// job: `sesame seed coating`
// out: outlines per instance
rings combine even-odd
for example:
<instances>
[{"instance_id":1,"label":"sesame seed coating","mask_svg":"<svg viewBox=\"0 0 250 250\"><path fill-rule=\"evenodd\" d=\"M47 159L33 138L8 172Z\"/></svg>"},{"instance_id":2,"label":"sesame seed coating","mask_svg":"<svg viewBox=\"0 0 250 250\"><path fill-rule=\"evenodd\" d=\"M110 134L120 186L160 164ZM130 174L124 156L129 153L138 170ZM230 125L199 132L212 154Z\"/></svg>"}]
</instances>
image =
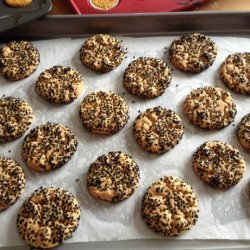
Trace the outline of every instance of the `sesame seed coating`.
<instances>
[{"instance_id":1,"label":"sesame seed coating","mask_svg":"<svg viewBox=\"0 0 250 250\"><path fill-rule=\"evenodd\" d=\"M51 102L56 103L69 103L74 101L81 94L83 86L83 82L79 73L75 70L69 67L65 67L58 65L48 69L41 73L36 83L36 90L38 94Z\"/></svg>"},{"instance_id":2,"label":"sesame seed coating","mask_svg":"<svg viewBox=\"0 0 250 250\"><path fill-rule=\"evenodd\" d=\"M178 144L182 137L184 133L184 127L182 122L180 118L176 113L171 110L158 106L159 107L150 108L145 111L138 116L135 121L133 127L133 133L135 138L139 144L142 148L149 152L156 153L163 153L171 149Z\"/></svg>"},{"instance_id":3,"label":"sesame seed coating","mask_svg":"<svg viewBox=\"0 0 250 250\"><path fill-rule=\"evenodd\" d=\"M109 35L105 34L98 34L86 40L81 48L80 53L80 58L83 63L89 68L95 71L105 73L110 71L120 65L123 60L125 53L124 49L120 41L113 37Z\"/></svg>"},{"instance_id":4,"label":"sesame seed coating","mask_svg":"<svg viewBox=\"0 0 250 250\"><path fill-rule=\"evenodd\" d=\"M243 157L237 149L230 145L226 143L216 141L212 141L203 143L197 150L193 156L193 167L198 176L204 181L211 186L217 188L227 188L236 185L240 180L242 178L246 168L246 164Z\"/></svg>"},{"instance_id":5,"label":"sesame seed coating","mask_svg":"<svg viewBox=\"0 0 250 250\"><path fill-rule=\"evenodd\" d=\"M250 113L248 114L242 118L237 128L237 129L236 133L239 140L241 144L245 149L246 151L250 152Z\"/></svg>"},{"instance_id":6,"label":"sesame seed coating","mask_svg":"<svg viewBox=\"0 0 250 250\"><path fill-rule=\"evenodd\" d=\"M187 34L180 37L173 41L169 51L169 56L172 63L175 67L182 71L192 73L198 73L203 71L209 67L213 64L217 55L217 49L215 43L208 37L204 35L197 33Z\"/></svg>"},{"instance_id":7,"label":"sesame seed coating","mask_svg":"<svg viewBox=\"0 0 250 250\"><path fill-rule=\"evenodd\" d=\"M32 43L25 41L12 41L1 48L0 53L0 74L7 79L15 81L20 80L29 76L35 71L37 67L40 62L40 56L38 51L36 47Z\"/></svg>"},{"instance_id":8,"label":"sesame seed coating","mask_svg":"<svg viewBox=\"0 0 250 250\"><path fill-rule=\"evenodd\" d=\"M171 77L170 70L166 63L159 59L147 57L140 57L129 64L128 68L125 71L123 78L123 83L126 89L132 94L140 97L147 98L151 99L159 96L163 94L170 83Z\"/></svg>"},{"instance_id":9,"label":"sesame seed coating","mask_svg":"<svg viewBox=\"0 0 250 250\"><path fill-rule=\"evenodd\" d=\"M24 190L25 184L25 174L22 168L15 160L1 156L0 157L0 211L2 211L6 209L15 203L20 197Z\"/></svg>"},{"instance_id":10,"label":"sesame seed coating","mask_svg":"<svg viewBox=\"0 0 250 250\"><path fill-rule=\"evenodd\" d=\"M220 71L221 80L226 84L229 88L238 93L246 94L250 95L250 55L249 51L244 53L237 53L229 55L226 59L221 66Z\"/></svg>"},{"instance_id":11,"label":"sesame seed coating","mask_svg":"<svg viewBox=\"0 0 250 250\"><path fill-rule=\"evenodd\" d=\"M4 142L11 141L22 136L32 123L35 118L33 111L30 105L25 101L19 98L11 97L3 97L1 98L0 99L0 142Z\"/></svg>"},{"instance_id":12,"label":"sesame seed coating","mask_svg":"<svg viewBox=\"0 0 250 250\"><path fill-rule=\"evenodd\" d=\"M38 126L30 131L30 133L25 137L24 142L22 148L22 153L25 160L27 164L30 168L40 172L47 171L58 168L62 166L70 160L77 148L78 143L75 134L67 127L61 124L53 123L48 122L48 123Z\"/></svg>"},{"instance_id":13,"label":"sesame seed coating","mask_svg":"<svg viewBox=\"0 0 250 250\"><path fill-rule=\"evenodd\" d=\"M184 105L184 111L189 121L198 126L205 129L217 129L226 127L234 121L237 112L235 103L230 93L220 88L211 87L210 85L206 87L200 88L194 90L189 94L185 100Z\"/></svg>"},{"instance_id":14,"label":"sesame seed coating","mask_svg":"<svg viewBox=\"0 0 250 250\"><path fill-rule=\"evenodd\" d=\"M86 96L83 100L81 104L80 111L80 116L83 126L90 131L94 133L100 134L104 134L108 135L116 133L122 129L127 123L129 118L128 111L129 108L128 105L121 96L110 91L108 92L98 91L100 92L94 92Z\"/></svg>"},{"instance_id":15,"label":"sesame seed coating","mask_svg":"<svg viewBox=\"0 0 250 250\"><path fill-rule=\"evenodd\" d=\"M35 191L23 204L19 212L17 219L17 227L20 234L27 243L33 247L45 249L54 247L60 245L65 240L71 237L78 226L80 218L80 207L77 201L71 193L60 188L51 187L45 188L41 188Z\"/></svg>"},{"instance_id":16,"label":"sesame seed coating","mask_svg":"<svg viewBox=\"0 0 250 250\"><path fill-rule=\"evenodd\" d=\"M87 178L87 184L88 190L92 196L102 200L111 201L121 201L127 198L133 194L138 185L140 177L139 173L139 169L132 157L122 152L118 151L116 152L110 152L98 157L97 160L92 163L88 171Z\"/></svg>"},{"instance_id":17,"label":"sesame seed coating","mask_svg":"<svg viewBox=\"0 0 250 250\"><path fill-rule=\"evenodd\" d=\"M177 236L188 230L197 222L199 213L199 207L198 200L191 186L181 179L177 177L165 176L152 184L147 190L143 198L142 203L142 216L147 225L154 231L161 234L165 236Z\"/></svg>"}]
</instances>

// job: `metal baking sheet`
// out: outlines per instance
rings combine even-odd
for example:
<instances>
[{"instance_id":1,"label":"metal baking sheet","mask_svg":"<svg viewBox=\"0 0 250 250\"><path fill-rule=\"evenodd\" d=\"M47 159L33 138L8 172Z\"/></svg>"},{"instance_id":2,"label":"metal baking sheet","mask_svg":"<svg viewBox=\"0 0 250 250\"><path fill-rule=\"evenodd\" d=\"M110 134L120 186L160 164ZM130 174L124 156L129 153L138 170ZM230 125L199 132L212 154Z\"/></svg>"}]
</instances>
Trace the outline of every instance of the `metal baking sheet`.
<instances>
[{"instance_id":1,"label":"metal baking sheet","mask_svg":"<svg viewBox=\"0 0 250 250\"><path fill-rule=\"evenodd\" d=\"M230 35L245 36L249 37L250 33L250 12L225 12L221 13L217 12L187 12L183 13L149 14L119 15L105 15L75 16L71 15L61 16L51 16L40 19L24 25L9 31L0 33L1 41L15 39L27 38L28 39L38 39L62 37L74 37L87 36L98 33L109 33L122 35L141 36L180 34L194 31L206 33L213 33ZM65 244L57 248L61 250L72 249L72 250L85 249L99 250L100 249L160 249L246 249L250 249L250 241L234 241L202 240L184 240L180 241L176 240L130 240L128 241L106 242L76 243L77 244ZM27 246L25 247L10 247L0 248L3 250L18 250L31 249Z\"/></svg>"},{"instance_id":2,"label":"metal baking sheet","mask_svg":"<svg viewBox=\"0 0 250 250\"><path fill-rule=\"evenodd\" d=\"M197 31L205 33L235 34L250 33L250 12L176 12L174 13L140 14L115 14L109 15L105 14L99 15L90 15L86 16L82 15L68 15L48 16L34 21L5 32L0 33L1 38L6 40L14 38L16 39L26 37L40 39L46 38L67 37L75 37L86 36L98 33L108 33L120 35L142 36L157 35L170 35Z\"/></svg>"}]
</instances>

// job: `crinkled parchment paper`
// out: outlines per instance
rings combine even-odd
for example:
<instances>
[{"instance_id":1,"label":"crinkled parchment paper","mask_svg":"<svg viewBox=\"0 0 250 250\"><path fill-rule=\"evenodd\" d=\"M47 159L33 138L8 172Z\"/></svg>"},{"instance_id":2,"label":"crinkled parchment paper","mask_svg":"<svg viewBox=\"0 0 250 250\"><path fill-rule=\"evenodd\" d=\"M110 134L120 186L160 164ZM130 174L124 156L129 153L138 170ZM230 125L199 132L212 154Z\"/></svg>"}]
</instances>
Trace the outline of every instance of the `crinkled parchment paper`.
<instances>
[{"instance_id":1,"label":"crinkled parchment paper","mask_svg":"<svg viewBox=\"0 0 250 250\"><path fill-rule=\"evenodd\" d=\"M77 151L69 162L60 169L47 173L38 173L29 169L22 158L21 149L24 137L9 143L0 145L0 155L16 159L24 169L26 174L26 185L24 193L18 202L10 208L0 214L0 246L25 245L16 228L16 217L19 209L24 200L30 196L34 190L41 186L52 186L61 187L73 193L81 204L81 217L80 224L72 239L66 242L105 241L130 239L157 238L163 238L150 230L141 219L140 209L141 199L146 188L154 181L164 175L174 175L183 178L192 185L200 201L200 215L197 224L188 232L177 239L250 239L250 202L247 190L250 174L250 155L245 152L237 140L235 134L236 126L242 117L250 111L250 97L232 93L237 105L238 112L234 123L222 130L206 131L200 129L189 123L183 112L183 102L186 96L191 90L202 86L211 85L226 88L220 80L218 70L222 62L229 53L250 51L250 39L245 38L213 37L218 47L219 54L213 66L201 74L184 74L175 69L172 73L173 77L171 84L163 96L153 100L145 100L132 96L123 88L122 79L124 70L133 59L142 56L158 57L168 62L168 55L164 53L165 47L169 47L174 37L134 38L123 37L124 46L128 48L128 56L119 67L107 74L98 74L84 67L79 58L79 50L85 39L60 39L34 42L40 52L41 62L36 72L26 79L12 83L0 77L0 95L9 95L23 98L29 102L33 108L37 120L32 127L48 121L57 122L67 125L76 133L79 143ZM120 150L132 155L139 166L141 175L140 185L132 197L122 202L113 204L96 200L89 195L86 189L86 173L90 163L103 153L116 150ZM244 177L237 186L227 190L221 190L210 188L197 177L192 167L192 155L198 146L208 140L220 140L235 145L241 152L247 161L247 170ZM132 135L132 124L138 112L157 105L161 105L171 109L179 114L185 124L185 134L179 145L169 152L162 155L154 155L146 152L138 146ZM88 132L82 127L78 114L80 102L87 94L98 90L111 90L122 95L129 104L130 108L130 120L123 130L112 136L95 135ZM82 74L84 81L84 91L78 100L68 105L57 105L49 103L36 94L34 86L37 78L43 70L58 64L74 67Z\"/></svg>"}]
</instances>

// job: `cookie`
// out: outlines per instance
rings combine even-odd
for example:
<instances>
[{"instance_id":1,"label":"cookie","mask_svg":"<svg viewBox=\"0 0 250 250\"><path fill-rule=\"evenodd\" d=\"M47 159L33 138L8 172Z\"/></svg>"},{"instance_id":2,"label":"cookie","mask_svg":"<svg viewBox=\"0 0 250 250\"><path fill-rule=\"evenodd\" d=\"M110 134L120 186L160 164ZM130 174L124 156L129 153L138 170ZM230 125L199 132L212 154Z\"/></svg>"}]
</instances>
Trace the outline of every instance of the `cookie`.
<instances>
[{"instance_id":1,"label":"cookie","mask_svg":"<svg viewBox=\"0 0 250 250\"><path fill-rule=\"evenodd\" d=\"M84 98L81 104L80 111L80 116L83 126L88 130L94 133L99 134L103 134L108 135L116 133L122 129L127 123L129 118L128 111L129 108L127 103L119 95L112 92L111 91L107 92L99 91L100 92L95 92L88 95Z\"/></svg>"},{"instance_id":2,"label":"cookie","mask_svg":"<svg viewBox=\"0 0 250 250\"><path fill-rule=\"evenodd\" d=\"M72 102L79 97L82 92L83 86L83 82L79 73L75 70L69 67L65 67L58 65L46 70L40 74L36 83L36 90L39 95L51 102L56 103L64 104Z\"/></svg>"},{"instance_id":3,"label":"cookie","mask_svg":"<svg viewBox=\"0 0 250 250\"><path fill-rule=\"evenodd\" d=\"M170 70L166 63L159 59L147 57L141 57L131 62L125 72L123 79L123 83L125 88L132 94L141 97L151 99L159 96L163 94L170 83L171 77Z\"/></svg>"},{"instance_id":4,"label":"cookie","mask_svg":"<svg viewBox=\"0 0 250 250\"><path fill-rule=\"evenodd\" d=\"M135 121L133 127L133 134L135 138L141 147L145 150L149 152L156 153L163 153L168 151L178 144L182 137L184 133L184 127L182 122L180 118L176 113L169 109L164 108L159 106L159 107L150 108L145 111L138 116Z\"/></svg>"},{"instance_id":5,"label":"cookie","mask_svg":"<svg viewBox=\"0 0 250 250\"><path fill-rule=\"evenodd\" d=\"M10 7L17 8L24 7L32 3L33 0L4 0L5 3Z\"/></svg>"},{"instance_id":6,"label":"cookie","mask_svg":"<svg viewBox=\"0 0 250 250\"><path fill-rule=\"evenodd\" d=\"M24 142L22 147L22 151L23 157L30 168L40 172L53 170L62 166L70 160L77 148L78 143L75 134L67 127L61 124L53 123L48 122L48 123L38 126L30 131L30 133L25 137Z\"/></svg>"},{"instance_id":7,"label":"cookie","mask_svg":"<svg viewBox=\"0 0 250 250\"><path fill-rule=\"evenodd\" d=\"M80 58L84 65L89 68L95 71L105 73L110 71L117 67L124 60L125 51L120 41L113 37L109 35L103 34L98 34L86 40L81 48L80 53Z\"/></svg>"},{"instance_id":8,"label":"cookie","mask_svg":"<svg viewBox=\"0 0 250 250\"><path fill-rule=\"evenodd\" d=\"M226 127L234 121L237 112L236 105L230 93L220 88L216 88L211 86L200 88L194 90L189 94L185 100L184 105L184 111L189 121L201 128L208 129L218 129Z\"/></svg>"},{"instance_id":9,"label":"cookie","mask_svg":"<svg viewBox=\"0 0 250 250\"><path fill-rule=\"evenodd\" d=\"M243 176L246 169L246 164L243 157L238 150L229 144L217 141L212 141L210 142L206 142L201 145L193 155L193 167L198 176L204 181L211 186L217 188L226 188L231 187L237 184Z\"/></svg>"},{"instance_id":10,"label":"cookie","mask_svg":"<svg viewBox=\"0 0 250 250\"><path fill-rule=\"evenodd\" d=\"M32 123L35 118L33 111L30 105L25 101L19 98L11 97L7 97L3 96L0 100L0 143L11 141L20 137L27 131L29 127Z\"/></svg>"},{"instance_id":11,"label":"cookie","mask_svg":"<svg viewBox=\"0 0 250 250\"><path fill-rule=\"evenodd\" d=\"M121 201L130 197L138 186L140 177L139 173L139 169L132 157L122 152L110 152L97 158L97 160L92 163L88 171L87 176L87 187L90 194L94 197L102 200L109 201Z\"/></svg>"},{"instance_id":12,"label":"cookie","mask_svg":"<svg viewBox=\"0 0 250 250\"><path fill-rule=\"evenodd\" d=\"M238 126L237 129L236 133L239 140L241 144L244 148L246 151L250 152L250 113L243 117Z\"/></svg>"},{"instance_id":13,"label":"cookie","mask_svg":"<svg viewBox=\"0 0 250 250\"><path fill-rule=\"evenodd\" d=\"M0 211L2 211L6 209L15 203L20 197L24 190L25 184L25 174L22 168L16 161L6 157L0 156Z\"/></svg>"},{"instance_id":14,"label":"cookie","mask_svg":"<svg viewBox=\"0 0 250 250\"><path fill-rule=\"evenodd\" d=\"M173 41L170 48L169 53L170 60L175 67L180 70L185 72L194 73L199 73L205 70L211 66L214 62L216 58L217 54L217 49L215 43L208 37L204 35L197 33L187 34L180 37Z\"/></svg>"},{"instance_id":15,"label":"cookie","mask_svg":"<svg viewBox=\"0 0 250 250\"><path fill-rule=\"evenodd\" d=\"M17 227L20 234L26 243L33 247L45 249L54 247L60 245L64 241L72 236L78 225L80 218L80 207L76 199L71 193L60 188L49 187L47 188L41 188L35 191L23 204L19 212L17 219Z\"/></svg>"},{"instance_id":16,"label":"cookie","mask_svg":"<svg viewBox=\"0 0 250 250\"><path fill-rule=\"evenodd\" d=\"M15 81L20 80L29 76L36 70L40 62L40 55L36 47L32 43L25 41L12 41L1 48L0 53L0 74L7 79Z\"/></svg>"},{"instance_id":17,"label":"cookie","mask_svg":"<svg viewBox=\"0 0 250 250\"><path fill-rule=\"evenodd\" d=\"M220 71L220 75L221 79L229 88L238 93L246 94L250 95L250 55L249 51L244 53L237 53L229 55L226 59L221 66Z\"/></svg>"},{"instance_id":18,"label":"cookie","mask_svg":"<svg viewBox=\"0 0 250 250\"><path fill-rule=\"evenodd\" d=\"M98 10L103 11L107 11L112 9L118 5L119 1L120 0L89 0L90 3L92 7Z\"/></svg>"},{"instance_id":19,"label":"cookie","mask_svg":"<svg viewBox=\"0 0 250 250\"><path fill-rule=\"evenodd\" d=\"M177 236L190 229L197 222L199 213L199 207L198 200L191 186L181 179L177 177L165 176L152 184L147 190L143 198L142 203L142 216L147 225L154 231L161 234L165 236Z\"/></svg>"}]
</instances>

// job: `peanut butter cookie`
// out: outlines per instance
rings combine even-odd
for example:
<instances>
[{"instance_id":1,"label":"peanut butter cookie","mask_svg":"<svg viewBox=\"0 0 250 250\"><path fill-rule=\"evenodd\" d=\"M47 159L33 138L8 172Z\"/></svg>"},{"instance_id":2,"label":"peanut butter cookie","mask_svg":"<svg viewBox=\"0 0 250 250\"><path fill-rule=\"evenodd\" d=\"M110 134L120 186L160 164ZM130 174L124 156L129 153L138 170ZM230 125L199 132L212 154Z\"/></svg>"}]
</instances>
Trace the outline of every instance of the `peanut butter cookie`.
<instances>
[{"instance_id":1,"label":"peanut butter cookie","mask_svg":"<svg viewBox=\"0 0 250 250\"><path fill-rule=\"evenodd\" d=\"M163 94L170 83L171 77L170 70L166 63L159 59L146 57L141 57L131 62L125 72L123 79L123 83L126 89L132 94L141 97L151 99L159 96Z\"/></svg>"},{"instance_id":2,"label":"peanut butter cookie","mask_svg":"<svg viewBox=\"0 0 250 250\"><path fill-rule=\"evenodd\" d=\"M159 106L159 107L150 108L145 111L138 116L134 122L133 131L134 136L141 147L147 151L154 153L163 153L171 149L178 144L182 137L184 133L184 127L182 122L179 116L173 111Z\"/></svg>"},{"instance_id":3,"label":"peanut butter cookie","mask_svg":"<svg viewBox=\"0 0 250 250\"><path fill-rule=\"evenodd\" d=\"M127 198L133 194L135 190L138 186L140 176L139 173L139 169L132 157L122 152L110 152L99 157L91 165L88 171L87 178L87 186L90 193L93 197L103 200L110 201L121 201Z\"/></svg>"},{"instance_id":4,"label":"peanut butter cookie","mask_svg":"<svg viewBox=\"0 0 250 250\"><path fill-rule=\"evenodd\" d=\"M80 207L77 201L73 195L67 191L63 190L60 188L49 187L47 188L41 188L35 191L31 196L31 197L24 202L19 212L17 219L17 227L20 234L25 241L27 243L33 247L45 249L54 247L60 245L64 241L72 236L78 225L80 218Z\"/></svg>"},{"instance_id":5,"label":"peanut butter cookie","mask_svg":"<svg viewBox=\"0 0 250 250\"><path fill-rule=\"evenodd\" d=\"M7 97L3 96L5 97L0 98L0 143L3 142L11 141L20 137L27 131L29 127L32 123L35 118L33 111L31 107L27 102L22 99L13 97Z\"/></svg>"},{"instance_id":6,"label":"peanut butter cookie","mask_svg":"<svg viewBox=\"0 0 250 250\"><path fill-rule=\"evenodd\" d=\"M245 149L246 151L250 152L250 113L243 117L238 126L237 129L236 133L239 140L241 144Z\"/></svg>"},{"instance_id":7,"label":"peanut butter cookie","mask_svg":"<svg viewBox=\"0 0 250 250\"><path fill-rule=\"evenodd\" d=\"M20 80L29 76L36 70L40 62L40 55L37 49L31 42L23 41L12 41L1 48L0 53L0 74L7 79L14 81Z\"/></svg>"},{"instance_id":8,"label":"peanut butter cookie","mask_svg":"<svg viewBox=\"0 0 250 250\"><path fill-rule=\"evenodd\" d=\"M103 34L98 34L86 40L82 47L80 51L80 58L84 65L93 70L99 72L105 73L110 71L120 65L123 60L125 53L125 51L120 41L113 37L109 35Z\"/></svg>"},{"instance_id":9,"label":"peanut butter cookie","mask_svg":"<svg viewBox=\"0 0 250 250\"><path fill-rule=\"evenodd\" d=\"M108 135L116 133L122 129L125 126L129 119L128 110L129 109L128 104L124 101L122 97L110 91L108 92L98 91L100 92L95 92L88 95L84 98L81 104L80 111L80 116L83 126L90 131L97 134L103 134Z\"/></svg>"},{"instance_id":10,"label":"peanut butter cookie","mask_svg":"<svg viewBox=\"0 0 250 250\"><path fill-rule=\"evenodd\" d=\"M203 71L210 67L214 62L217 55L217 49L215 43L208 37L204 35L197 33L187 34L180 37L173 41L169 51L169 56L172 63L176 68L182 71L192 73L198 73Z\"/></svg>"},{"instance_id":11,"label":"peanut butter cookie","mask_svg":"<svg viewBox=\"0 0 250 250\"><path fill-rule=\"evenodd\" d=\"M245 52L247 53L236 53L228 56L221 66L220 71L220 75L222 80L229 88L238 93L246 94L250 95L250 53Z\"/></svg>"},{"instance_id":12,"label":"peanut butter cookie","mask_svg":"<svg viewBox=\"0 0 250 250\"><path fill-rule=\"evenodd\" d=\"M56 103L64 104L72 102L79 97L82 92L83 86L83 82L79 73L75 70L69 67L65 67L58 65L44 71L40 75L36 83L36 90L38 94L51 102Z\"/></svg>"},{"instance_id":13,"label":"peanut butter cookie","mask_svg":"<svg viewBox=\"0 0 250 250\"><path fill-rule=\"evenodd\" d=\"M53 170L62 166L70 160L77 148L78 143L75 134L67 127L61 124L53 123L48 122L48 123L38 126L30 131L30 133L25 137L24 142L22 148L22 153L25 160L27 164L30 168L40 172Z\"/></svg>"},{"instance_id":14,"label":"peanut butter cookie","mask_svg":"<svg viewBox=\"0 0 250 250\"><path fill-rule=\"evenodd\" d=\"M20 197L24 190L25 184L25 174L22 168L15 160L1 156L0 157L0 212L6 209L15 203Z\"/></svg>"},{"instance_id":15,"label":"peanut butter cookie","mask_svg":"<svg viewBox=\"0 0 250 250\"><path fill-rule=\"evenodd\" d=\"M155 232L160 233L165 236L177 236L188 230L197 222L199 213L199 207L198 200L191 186L181 179L177 177L165 176L152 184L147 190L143 198L142 203L142 216L147 225Z\"/></svg>"},{"instance_id":16,"label":"peanut butter cookie","mask_svg":"<svg viewBox=\"0 0 250 250\"><path fill-rule=\"evenodd\" d=\"M186 114L189 121L198 126L205 129L217 129L226 127L234 121L237 112L235 103L230 93L220 88L217 88L210 86L207 87L199 88L192 91L187 97L184 103L184 111Z\"/></svg>"},{"instance_id":17,"label":"peanut butter cookie","mask_svg":"<svg viewBox=\"0 0 250 250\"><path fill-rule=\"evenodd\" d=\"M205 142L198 148L193 157L193 167L198 176L204 181L211 186L217 188L227 188L235 185L239 182L243 175L246 169L246 164L243 157L237 149L230 145L226 143L215 141L210 142Z\"/></svg>"}]
</instances>

